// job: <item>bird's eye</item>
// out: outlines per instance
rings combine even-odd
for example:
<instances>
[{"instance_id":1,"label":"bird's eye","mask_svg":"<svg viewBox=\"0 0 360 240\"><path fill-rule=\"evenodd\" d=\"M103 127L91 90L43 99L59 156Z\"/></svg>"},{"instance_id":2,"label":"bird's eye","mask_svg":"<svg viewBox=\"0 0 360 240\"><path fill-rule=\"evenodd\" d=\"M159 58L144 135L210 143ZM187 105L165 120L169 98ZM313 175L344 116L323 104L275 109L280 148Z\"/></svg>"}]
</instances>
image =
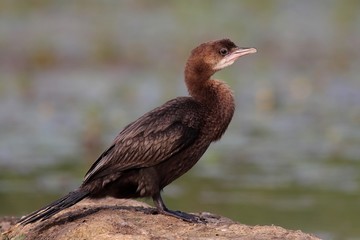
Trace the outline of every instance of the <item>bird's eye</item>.
<instances>
[{"instance_id":1,"label":"bird's eye","mask_svg":"<svg viewBox=\"0 0 360 240\"><path fill-rule=\"evenodd\" d=\"M219 53L223 56L227 55L228 54L228 50L225 48L221 48L223 49L220 49Z\"/></svg>"}]
</instances>

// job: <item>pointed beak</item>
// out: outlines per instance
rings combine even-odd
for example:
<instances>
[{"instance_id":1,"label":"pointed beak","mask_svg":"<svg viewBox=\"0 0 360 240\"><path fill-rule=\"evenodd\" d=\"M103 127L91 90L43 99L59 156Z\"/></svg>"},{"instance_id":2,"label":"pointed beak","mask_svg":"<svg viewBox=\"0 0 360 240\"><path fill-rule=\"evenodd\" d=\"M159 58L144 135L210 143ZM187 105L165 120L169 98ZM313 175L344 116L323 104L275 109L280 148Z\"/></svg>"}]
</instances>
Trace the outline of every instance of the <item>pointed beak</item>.
<instances>
[{"instance_id":1,"label":"pointed beak","mask_svg":"<svg viewBox=\"0 0 360 240\"><path fill-rule=\"evenodd\" d=\"M254 48L236 48L234 51L224 57L214 68L216 71L224 68L234 63L239 57L254 53L255 53L258 51Z\"/></svg>"},{"instance_id":2,"label":"pointed beak","mask_svg":"<svg viewBox=\"0 0 360 240\"><path fill-rule=\"evenodd\" d=\"M254 53L255 53L258 51L254 48L239 48L237 49L229 55L229 59L230 58L234 60L238 59L239 57Z\"/></svg>"}]
</instances>

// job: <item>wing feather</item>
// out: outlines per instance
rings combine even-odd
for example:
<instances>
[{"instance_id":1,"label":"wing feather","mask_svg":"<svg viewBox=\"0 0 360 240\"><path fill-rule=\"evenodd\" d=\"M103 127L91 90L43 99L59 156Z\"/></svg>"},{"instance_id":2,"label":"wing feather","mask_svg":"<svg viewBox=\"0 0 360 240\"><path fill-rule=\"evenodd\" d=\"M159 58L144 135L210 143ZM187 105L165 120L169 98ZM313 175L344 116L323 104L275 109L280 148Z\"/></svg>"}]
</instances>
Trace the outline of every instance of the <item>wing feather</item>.
<instances>
[{"instance_id":1,"label":"wing feather","mask_svg":"<svg viewBox=\"0 0 360 240\"><path fill-rule=\"evenodd\" d=\"M84 183L88 182L107 175L131 169L154 166L168 159L193 143L198 136L202 124L200 115L198 110L200 109L198 103L189 98L184 98L172 100L148 113L138 119L124 128L115 139L113 145L102 154L91 167L85 176Z\"/></svg>"}]
</instances>

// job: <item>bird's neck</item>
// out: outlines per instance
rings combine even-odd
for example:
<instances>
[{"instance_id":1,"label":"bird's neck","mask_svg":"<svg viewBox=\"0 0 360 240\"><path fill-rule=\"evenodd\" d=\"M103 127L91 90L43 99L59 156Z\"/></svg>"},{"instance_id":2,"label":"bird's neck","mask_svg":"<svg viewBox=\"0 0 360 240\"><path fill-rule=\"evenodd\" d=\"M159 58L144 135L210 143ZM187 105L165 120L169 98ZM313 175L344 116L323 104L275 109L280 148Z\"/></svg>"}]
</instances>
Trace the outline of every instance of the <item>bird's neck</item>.
<instances>
[{"instance_id":1,"label":"bird's neck","mask_svg":"<svg viewBox=\"0 0 360 240\"><path fill-rule=\"evenodd\" d=\"M222 81L218 80L207 80L199 91L201 92L193 92L192 95L193 98L201 103L207 111L206 118L206 127L203 128L208 132L204 133L209 136L213 142L214 141L219 140L223 134L226 130L233 116L235 109L235 103L232 91L226 83Z\"/></svg>"},{"instance_id":2,"label":"bird's neck","mask_svg":"<svg viewBox=\"0 0 360 240\"><path fill-rule=\"evenodd\" d=\"M201 65L191 64L188 62L185 69L185 81L189 94L197 101L205 105L209 106L216 105L220 104L221 105L225 104L232 105L234 104L233 95L231 90L227 84L223 81L210 79L215 72L215 71L205 66Z\"/></svg>"},{"instance_id":3,"label":"bird's neck","mask_svg":"<svg viewBox=\"0 0 360 240\"><path fill-rule=\"evenodd\" d=\"M189 94L197 101L202 103L208 101L208 93L206 93L210 90L205 87L205 86L213 74L214 72L209 68L205 65L201 64L197 64L196 61L193 61L189 60L186 65L184 74L185 76L185 81Z\"/></svg>"},{"instance_id":4,"label":"bird's neck","mask_svg":"<svg viewBox=\"0 0 360 240\"><path fill-rule=\"evenodd\" d=\"M211 117L214 122L218 122L225 130L231 120L234 113L235 107L234 99L232 91L226 83L222 81L218 80L210 79L213 73L214 72L207 71L203 69L192 69L186 68L185 73L185 80L189 93L192 98L200 103L209 110L209 117ZM200 73L202 74L195 74Z\"/></svg>"},{"instance_id":5,"label":"bird's neck","mask_svg":"<svg viewBox=\"0 0 360 240\"><path fill-rule=\"evenodd\" d=\"M186 65L185 72L185 81L188 91L192 98L202 104L209 112L209 117L211 117L214 122L217 121L222 124L225 130L231 120L235 109L234 97L232 91L226 83L222 81L210 79L215 72L215 71L202 64L197 64L189 60Z\"/></svg>"}]
</instances>

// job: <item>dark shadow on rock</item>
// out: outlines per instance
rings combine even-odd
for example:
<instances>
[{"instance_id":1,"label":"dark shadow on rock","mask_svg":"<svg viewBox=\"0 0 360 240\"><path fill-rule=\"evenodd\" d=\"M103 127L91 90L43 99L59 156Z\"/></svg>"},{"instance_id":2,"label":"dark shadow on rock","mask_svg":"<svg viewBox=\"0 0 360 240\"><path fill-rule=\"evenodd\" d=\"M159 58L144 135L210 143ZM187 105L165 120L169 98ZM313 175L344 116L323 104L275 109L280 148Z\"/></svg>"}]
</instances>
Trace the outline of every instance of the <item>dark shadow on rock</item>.
<instances>
[{"instance_id":1,"label":"dark shadow on rock","mask_svg":"<svg viewBox=\"0 0 360 240\"><path fill-rule=\"evenodd\" d=\"M123 210L135 212L142 212L145 214L158 214L157 210L154 208L148 208L136 206L99 206L95 207L83 207L82 209L72 210L74 211L69 211L59 216L55 219L50 218L42 221L42 223L35 227L34 230L40 232L41 232L45 231L54 226L58 226L62 225L84 218L84 219L89 216L103 210Z\"/></svg>"}]
</instances>

